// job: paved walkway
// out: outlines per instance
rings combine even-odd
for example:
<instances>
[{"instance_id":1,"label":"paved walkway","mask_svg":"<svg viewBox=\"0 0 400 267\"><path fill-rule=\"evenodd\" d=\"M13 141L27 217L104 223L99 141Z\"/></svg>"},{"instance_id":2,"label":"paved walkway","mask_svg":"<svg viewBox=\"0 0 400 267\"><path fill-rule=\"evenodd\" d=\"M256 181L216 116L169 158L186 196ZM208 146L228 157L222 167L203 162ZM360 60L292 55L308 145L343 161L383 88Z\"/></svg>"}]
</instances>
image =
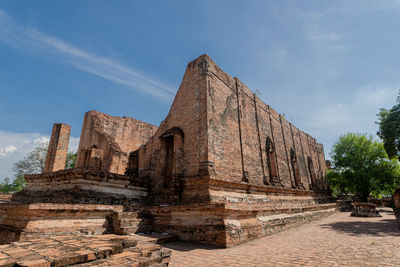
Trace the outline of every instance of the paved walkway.
<instances>
[{"instance_id":1,"label":"paved walkway","mask_svg":"<svg viewBox=\"0 0 400 267\"><path fill-rule=\"evenodd\" d=\"M400 266L400 232L391 209L386 209L381 212L382 218L361 218L351 217L349 212L335 214L303 226L282 232L228 249L216 249L212 247L181 242L170 243L165 246L172 249L172 260L169 267L210 266L214 267L257 266L388 266Z\"/></svg>"}]
</instances>

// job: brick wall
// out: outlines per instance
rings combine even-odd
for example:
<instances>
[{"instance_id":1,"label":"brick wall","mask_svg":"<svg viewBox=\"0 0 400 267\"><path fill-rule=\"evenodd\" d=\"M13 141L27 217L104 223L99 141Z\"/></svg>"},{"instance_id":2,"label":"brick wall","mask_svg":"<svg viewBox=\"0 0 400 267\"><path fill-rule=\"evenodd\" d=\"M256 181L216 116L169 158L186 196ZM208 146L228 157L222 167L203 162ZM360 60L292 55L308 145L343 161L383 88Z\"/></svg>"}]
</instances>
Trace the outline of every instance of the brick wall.
<instances>
[{"instance_id":1,"label":"brick wall","mask_svg":"<svg viewBox=\"0 0 400 267\"><path fill-rule=\"evenodd\" d=\"M209 161L214 163L217 179L240 182L248 180L251 185L263 185L263 177L269 175L265 146L268 135L274 144L276 159L278 170L278 176L283 186L290 187L295 185L290 157L290 149L294 150L298 164L301 183L308 189L310 184L310 172L308 168L308 157L311 158L317 178L322 179L326 172L323 148L321 144L316 143L315 139L300 130L285 120L285 118L263 102L254 94L237 78L233 78L226 74L209 58L205 56L204 60L208 66L207 85L203 90L207 91L208 96L207 101L208 109Z\"/></svg>"},{"instance_id":2,"label":"brick wall","mask_svg":"<svg viewBox=\"0 0 400 267\"><path fill-rule=\"evenodd\" d=\"M129 152L139 149L140 146L146 143L151 136L153 136L158 127L129 117L116 117L95 111L90 111L85 114L82 129L78 151L76 167L84 167L85 163L85 149L95 148L103 151L101 169L113 173L124 174L127 166Z\"/></svg>"},{"instance_id":3,"label":"brick wall","mask_svg":"<svg viewBox=\"0 0 400 267\"><path fill-rule=\"evenodd\" d=\"M326 170L322 145L318 144L313 138L285 120L285 118L259 99L246 85L237 78L233 78L221 70L207 55L203 55L188 64L184 77L167 117L161 124L156 133L145 145L139 149L139 176L144 179L151 178L152 190L159 196L163 195L160 191L165 191L165 195L175 195L175 198L182 198L182 189L186 195L182 180L189 178L211 178L229 182L246 183L257 186L272 185L289 188L310 189L312 184L308 158L310 158L313 166L312 172L317 179L322 180ZM274 152L270 159L276 167L276 177L272 180L269 169L271 164L267 161L266 141L268 137L272 140ZM294 150L297 172L297 179L295 179L291 157L291 150Z\"/></svg>"},{"instance_id":4,"label":"brick wall","mask_svg":"<svg viewBox=\"0 0 400 267\"><path fill-rule=\"evenodd\" d=\"M151 177L151 187L154 194L152 194L160 203L174 201L180 197L182 177L187 177L199 175L199 169L203 163L207 161L208 156L207 137L207 114L205 84L206 80L203 74L203 69L197 64L202 63L199 60L189 63L181 84L167 116L158 129L156 133L145 146L139 149L139 176L145 179Z\"/></svg>"}]
</instances>

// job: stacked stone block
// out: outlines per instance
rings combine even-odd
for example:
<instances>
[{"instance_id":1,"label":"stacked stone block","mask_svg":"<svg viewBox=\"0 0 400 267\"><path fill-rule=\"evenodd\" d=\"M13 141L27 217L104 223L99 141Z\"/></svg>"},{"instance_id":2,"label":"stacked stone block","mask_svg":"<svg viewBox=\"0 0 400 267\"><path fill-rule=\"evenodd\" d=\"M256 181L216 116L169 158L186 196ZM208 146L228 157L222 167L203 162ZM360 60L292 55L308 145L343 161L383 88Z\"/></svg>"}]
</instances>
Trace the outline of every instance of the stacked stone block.
<instances>
[{"instance_id":1,"label":"stacked stone block","mask_svg":"<svg viewBox=\"0 0 400 267\"><path fill-rule=\"evenodd\" d=\"M146 143L148 139L152 136L157 129L156 126L128 117L118 117L107 115L103 113L95 111L90 111L85 114L82 127L76 165L77 167L85 168L92 163L103 171L120 174L124 174L128 164L128 160L129 152L137 150L142 145ZM96 153L94 153L93 149L96 149ZM102 153L101 157L97 154ZM94 161L90 161L91 157Z\"/></svg>"}]
</instances>

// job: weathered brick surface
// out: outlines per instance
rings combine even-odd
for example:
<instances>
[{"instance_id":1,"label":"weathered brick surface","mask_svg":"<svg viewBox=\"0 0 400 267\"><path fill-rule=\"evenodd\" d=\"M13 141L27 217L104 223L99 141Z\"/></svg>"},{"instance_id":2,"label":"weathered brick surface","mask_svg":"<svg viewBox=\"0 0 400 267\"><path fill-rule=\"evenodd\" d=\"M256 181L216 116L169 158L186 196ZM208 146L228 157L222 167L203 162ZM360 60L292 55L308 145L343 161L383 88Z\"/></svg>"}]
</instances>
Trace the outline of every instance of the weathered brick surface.
<instances>
[{"instance_id":1,"label":"weathered brick surface","mask_svg":"<svg viewBox=\"0 0 400 267\"><path fill-rule=\"evenodd\" d=\"M60 236L49 238L38 239L21 242L14 242L8 245L0 246L0 267L13 266L39 267L62 266L160 266L167 266L170 259L171 251L167 249L162 249L160 245L143 242L137 242L134 237L111 235L104 235L95 237L82 237Z\"/></svg>"},{"instance_id":2,"label":"weathered brick surface","mask_svg":"<svg viewBox=\"0 0 400 267\"><path fill-rule=\"evenodd\" d=\"M142 204L143 199L147 196L147 190L144 186L144 182L134 178L119 174L74 168L75 169L64 170L47 174L33 175L25 175L27 185L23 190L13 195L12 200L25 203L36 203L40 202L49 203L72 203L81 204L86 203L135 206Z\"/></svg>"},{"instance_id":3,"label":"weathered brick surface","mask_svg":"<svg viewBox=\"0 0 400 267\"><path fill-rule=\"evenodd\" d=\"M96 148L102 151L103 155L102 157L101 170L119 174L124 174L128 163L128 153L138 149L141 145L146 143L149 138L155 133L158 127L129 117L116 117L95 111L90 111L85 114L81 134L77 158L77 167L85 167L86 157L85 149Z\"/></svg>"},{"instance_id":4,"label":"weathered brick surface","mask_svg":"<svg viewBox=\"0 0 400 267\"><path fill-rule=\"evenodd\" d=\"M128 235L138 232L144 233L152 231L152 221L148 212L142 207L113 205L85 204L65 204L43 203L34 204L2 203L0 206L0 244L6 244L14 241L18 241L63 235L68 236L95 236L107 233L112 233Z\"/></svg>"},{"instance_id":5,"label":"weathered brick surface","mask_svg":"<svg viewBox=\"0 0 400 267\"><path fill-rule=\"evenodd\" d=\"M68 153L68 148L70 136L71 126L65 124L59 123L54 124L48 148L48 150L44 167L44 173L48 173L65 169L66 158Z\"/></svg>"},{"instance_id":6,"label":"weathered brick surface","mask_svg":"<svg viewBox=\"0 0 400 267\"><path fill-rule=\"evenodd\" d=\"M0 244L29 239L61 235L73 235L78 236L82 235L87 236L103 234L112 231L112 226L111 222L108 218L123 211L123 206L100 205L90 204L51 204L53 203L27 204L11 203L7 204L1 203L0 210L5 214L0 219Z\"/></svg>"},{"instance_id":7,"label":"weathered brick surface","mask_svg":"<svg viewBox=\"0 0 400 267\"><path fill-rule=\"evenodd\" d=\"M233 78L223 72L208 56L204 55L189 63L180 87L168 115L155 134L144 147L139 150L139 176L143 178L151 177L153 193L159 196L158 201L173 203L183 199L187 203L194 194L185 185L187 178L199 177L259 186L263 186L266 180L272 185L291 188L310 189L312 184L308 158L314 167L310 170L317 181L327 189L325 179L326 169L322 145L316 143L312 146L309 139L315 140L299 130L257 97L237 78ZM266 140L268 136L272 141L275 153L271 159L276 167L277 178L269 177L270 173L266 155ZM291 149L295 152L295 157L298 170L296 182L290 156ZM192 201L198 202L198 198Z\"/></svg>"},{"instance_id":8,"label":"weathered brick surface","mask_svg":"<svg viewBox=\"0 0 400 267\"><path fill-rule=\"evenodd\" d=\"M0 202L6 202L11 200L12 196L12 194L4 194L0 193Z\"/></svg>"},{"instance_id":9,"label":"weathered brick surface","mask_svg":"<svg viewBox=\"0 0 400 267\"><path fill-rule=\"evenodd\" d=\"M303 201L293 198L285 199L281 197L279 200L266 206L263 202L251 205L235 202L240 200L232 198L230 200L234 202L223 205L219 204L209 205L195 205L164 207L153 208L150 212L154 215L153 229L158 232L166 232L178 235L182 240L193 241L224 247L229 247L287 229L298 226L304 223L312 221L336 212L336 204L316 204L311 200L303 199ZM285 203L282 208L277 208L277 203Z\"/></svg>"},{"instance_id":10,"label":"weathered brick surface","mask_svg":"<svg viewBox=\"0 0 400 267\"><path fill-rule=\"evenodd\" d=\"M258 216L281 215L283 219L289 213L291 219L283 222L284 227L298 224L303 221L308 210L324 210L322 203L329 201L325 177L326 169L322 145L285 120L282 116L255 96L246 85L237 78L232 78L221 70L206 54L188 64L185 74L169 113L158 129L155 135L138 152L138 174L140 179L150 179L150 197L147 204L162 206L151 210L154 217L154 229L158 231L171 231L186 240L193 240L225 246L231 246L279 230L280 228L260 226ZM227 221L234 222L238 226L232 235L227 230ZM271 154L267 157L267 138L272 142ZM234 208L229 201L233 199L237 202ZM196 208L192 205L204 204Z\"/></svg>"},{"instance_id":11,"label":"weathered brick surface","mask_svg":"<svg viewBox=\"0 0 400 267\"><path fill-rule=\"evenodd\" d=\"M13 197L12 201L29 205L35 203L72 205L64 209L51 209L49 205L41 209L42 215L30 207L25 215L0 208L0 222L4 227L7 239L19 238L25 233L40 235L87 232L98 234L105 230L121 234L132 234L142 229L173 233L185 240L190 240L222 246L232 246L312 220L334 211L325 177L326 169L323 148L315 139L298 129L268 105L262 102L243 82L226 74L205 54L188 64L181 84L167 116L158 127L128 117L114 117L95 111L86 112L83 124L76 168L26 177L28 187ZM105 205L110 207L104 210L89 211L83 207L79 208L81 204ZM116 214L113 210L118 205L123 206L123 211ZM68 216L72 224L66 223ZM137 210L130 210L131 205Z\"/></svg>"}]
</instances>

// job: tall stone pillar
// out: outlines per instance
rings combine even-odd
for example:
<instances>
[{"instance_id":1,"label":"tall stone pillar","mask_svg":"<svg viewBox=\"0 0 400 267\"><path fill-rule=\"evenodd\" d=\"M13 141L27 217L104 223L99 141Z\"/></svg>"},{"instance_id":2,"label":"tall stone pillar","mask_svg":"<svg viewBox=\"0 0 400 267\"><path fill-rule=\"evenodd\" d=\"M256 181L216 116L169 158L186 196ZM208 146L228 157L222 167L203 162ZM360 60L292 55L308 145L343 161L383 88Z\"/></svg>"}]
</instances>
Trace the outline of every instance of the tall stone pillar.
<instances>
[{"instance_id":1,"label":"tall stone pillar","mask_svg":"<svg viewBox=\"0 0 400 267\"><path fill-rule=\"evenodd\" d=\"M59 123L54 124L50 141L46 158L44 169L44 173L48 173L53 172L64 169L66 161L68 150L69 140L70 138L71 126L66 124Z\"/></svg>"}]
</instances>

